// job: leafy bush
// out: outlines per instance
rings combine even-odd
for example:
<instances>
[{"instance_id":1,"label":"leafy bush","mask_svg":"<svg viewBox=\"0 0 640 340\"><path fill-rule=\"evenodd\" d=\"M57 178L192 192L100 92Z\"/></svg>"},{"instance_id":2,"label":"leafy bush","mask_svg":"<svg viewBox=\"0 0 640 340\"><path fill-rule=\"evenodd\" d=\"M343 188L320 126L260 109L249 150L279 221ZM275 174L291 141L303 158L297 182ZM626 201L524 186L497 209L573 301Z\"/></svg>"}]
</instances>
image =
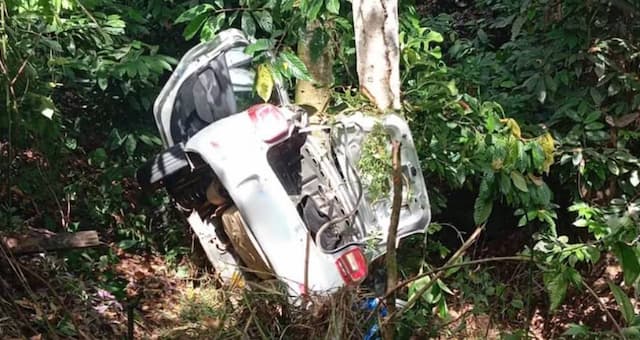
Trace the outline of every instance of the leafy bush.
<instances>
[{"instance_id":1,"label":"leafy bush","mask_svg":"<svg viewBox=\"0 0 640 340\"><path fill-rule=\"evenodd\" d=\"M638 23L633 19L638 7L625 2L597 3L577 1L556 2L483 0L475 2L472 7L422 19L422 25L438 28L449 40L444 42L444 53L439 49L418 55L443 56L450 66L446 68L432 57L431 72L420 78L431 86L422 99L409 102L434 103L428 110L439 114L444 107L448 115L416 119L415 129L434 130L421 146L427 170L448 177L447 185L460 184L470 175L475 182L482 176L475 212L477 217L486 205L502 196L520 217L519 226L542 223L550 227L535 235L536 243L532 250L545 274L545 283L550 295L551 309L560 306L570 284L584 290L585 281L580 274L580 264L595 264L604 252L613 252L622 266L625 285L638 288L638 205L638 172L640 100L638 78ZM471 93L479 98L499 102L505 113L519 121L503 120L511 129L512 136L494 137L485 112L475 119L448 113L458 106L455 95L458 91ZM530 156L528 174L517 168L521 159L517 156L516 168L521 174L496 169L496 165L509 166L498 161L510 159L511 142L524 135L542 134L536 145L524 146ZM484 166L493 165L493 173L480 170L477 156L484 153L494 156L484 159ZM434 80L457 79L456 88ZM413 96L417 82L404 85ZM432 98L448 92L451 100ZM439 42L446 39L431 34L432 39ZM447 141L446 147L436 147L440 141ZM554 139L557 146L555 153L551 147ZM553 155L559 162L550 164ZM616 298L623 307L624 298ZM459 20L462 16L476 20Z\"/></svg>"}]
</instances>

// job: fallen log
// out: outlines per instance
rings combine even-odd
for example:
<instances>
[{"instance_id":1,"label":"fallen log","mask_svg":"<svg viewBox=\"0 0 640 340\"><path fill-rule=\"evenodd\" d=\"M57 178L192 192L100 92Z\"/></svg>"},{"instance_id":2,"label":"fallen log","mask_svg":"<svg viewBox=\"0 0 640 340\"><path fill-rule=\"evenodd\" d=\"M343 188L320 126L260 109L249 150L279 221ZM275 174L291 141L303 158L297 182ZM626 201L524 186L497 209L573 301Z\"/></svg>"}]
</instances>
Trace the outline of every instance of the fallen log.
<instances>
[{"instance_id":1,"label":"fallen log","mask_svg":"<svg viewBox=\"0 0 640 340\"><path fill-rule=\"evenodd\" d=\"M51 234L2 237L0 239L4 248L15 255L19 255L44 252L49 251L56 251L94 247L99 246L100 242L98 234L94 229L89 231L81 231L73 233L65 233Z\"/></svg>"}]
</instances>

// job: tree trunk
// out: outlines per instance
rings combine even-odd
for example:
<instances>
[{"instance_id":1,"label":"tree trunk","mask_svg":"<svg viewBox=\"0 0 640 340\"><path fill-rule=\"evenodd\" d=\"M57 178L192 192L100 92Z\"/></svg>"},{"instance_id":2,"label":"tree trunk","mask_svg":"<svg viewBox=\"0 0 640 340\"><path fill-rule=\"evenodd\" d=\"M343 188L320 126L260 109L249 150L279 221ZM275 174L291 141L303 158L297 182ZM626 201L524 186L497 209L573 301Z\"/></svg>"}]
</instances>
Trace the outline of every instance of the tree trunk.
<instances>
[{"instance_id":1,"label":"tree trunk","mask_svg":"<svg viewBox=\"0 0 640 340\"><path fill-rule=\"evenodd\" d=\"M357 69L360 91L372 101L380 111L400 110L399 39L398 0L352 0L357 62ZM386 258L387 270L387 289L393 289L397 284L396 236L400 210L402 187L400 172L400 146L398 141L394 141L393 147L394 181L394 191L392 215L389 229ZM391 292L385 302L390 316L382 318L381 333L383 340L395 339L395 327L394 323L395 309L395 294Z\"/></svg>"},{"instance_id":2,"label":"tree trunk","mask_svg":"<svg viewBox=\"0 0 640 340\"><path fill-rule=\"evenodd\" d=\"M353 0L353 11L358 74L360 89L382 112L390 109L397 110L401 108L400 99L399 52L399 38L398 5L397 0Z\"/></svg>"},{"instance_id":3,"label":"tree trunk","mask_svg":"<svg viewBox=\"0 0 640 340\"><path fill-rule=\"evenodd\" d=\"M314 30L320 28L319 22L315 21L307 26L304 38L299 40L298 45L298 55L305 64L311 75L314 80L313 82L308 81L298 80L296 84L295 102L299 105L304 105L312 107L317 112L321 112L325 110L331 97L331 87L334 81L333 76L334 55L330 46L325 46L321 55L314 59L311 52L310 45Z\"/></svg>"}]
</instances>

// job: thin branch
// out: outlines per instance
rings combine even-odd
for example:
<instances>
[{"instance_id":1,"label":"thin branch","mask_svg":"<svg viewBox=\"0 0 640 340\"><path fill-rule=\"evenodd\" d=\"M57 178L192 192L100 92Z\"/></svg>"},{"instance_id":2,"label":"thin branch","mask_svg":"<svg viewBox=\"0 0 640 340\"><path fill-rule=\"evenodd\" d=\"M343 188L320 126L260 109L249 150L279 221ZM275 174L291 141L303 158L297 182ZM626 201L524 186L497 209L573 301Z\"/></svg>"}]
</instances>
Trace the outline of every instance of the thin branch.
<instances>
[{"instance_id":1,"label":"thin branch","mask_svg":"<svg viewBox=\"0 0 640 340\"><path fill-rule=\"evenodd\" d=\"M96 28L103 37L107 37L108 35L102 28L95 18L87 9L81 2L80 0L76 0L77 4L80 8L89 18L96 26Z\"/></svg>"},{"instance_id":2,"label":"thin branch","mask_svg":"<svg viewBox=\"0 0 640 340\"><path fill-rule=\"evenodd\" d=\"M0 252L2 256L8 263L14 273L31 299L35 302L36 301L35 294L31 288L22 270L23 269L28 269L25 267L23 268L20 263L16 260L11 252L5 249L4 245L0 243ZM55 339L59 339L59 338L55 331L48 318L45 318L44 320L52 338ZM43 314L39 304L35 304L34 307L37 313Z\"/></svg>"},{"instance_id":3,"label":"thin branch","mask_svg":"<svg viewBox=\"0 0 640 340\"><path fill-rule=\"evenodd\" d=\"M599 305L602 310L612 322L614 325L621 338L621 339L625 340L627 339L623 332L621 327L614 317L613 316L608 309L600 299L600 298L597 294L586 282L582 281L582 284L586 289L595 299Z\"/></svg>"},{"instance_id":4,"label":"thin branch","mask_svg":"<svg viewBox=\"0 0 640 340\"><path fill-rule=\"evenodd\" d=\"M492 262L515 261L522 261L524 262L532 260L528 257L522 256L507 256L503 257L496 257L474 260L449 265L445 265L415 276L400 283L393 290L398 290L407 285L421 278L440 272L455 268L472 265L488 263ZM365 319L364 323L368 322L374 315L377 311L380 306L379 304ZM387 294L380 299L382 300L386 300Z\"/></svg>"},{"instance_id":5,"label":"thin branch","mask_svg":"<svg viewBox=\"0 0 640 340\"><path fill-rule=\"evenodd\" d=\"M271 10L265 7L259 8L258 8L238 7L234 8L223 8L214 10L213 12L217 14L218 13L231 12L235 11L239 12L244 11L252 11L269 10Z\"/></svg>"},{"instance_id":6,"label":"thin branch","mask_svg":"<svg viewBox=\"0 0 640 340\"><path fill-rule=\"evenodd\" d=\"M445 272L441 270L424 286L422 287L409 299L404 308L394 313L390 313L387 320L391 320L399 313L401 314L408 310L412 308L415 303L423 296L425 292L431 288L440 278ZM466 252L466 251L479 237L481 233L484 228L484 224L477 227L473 233L467 240L452 256L447 262L445 266L447 265L451 265Z\"/></svg>"},{"instance_id":7,"label":"thin branch","mask_svg":"<svg viewBox=\"0 0 640 340\"><path fill-rule=\"evenodd\" d=\"M309 263L310 249L311 237L310 233L307 233L305 252L305 256L304 277L304 293L303 297L307 295L309 291L308 289Z\"/></svg>"},{"instance_id":8,"label":"thin branch","mask_svg":"<svg viewBox=\"0 0 640 340\"><path fill-rule=\"evenodd\" d=\"M6 76L7 78L9 77L7 68L6 67L3 60L2 55L0 55L0 72Z\"/></svg>"},{"instance_id":9,"label":"thin branch","mask_svg":"<svg viewBox=\"0 0 640 340\"><path fill-rule=\"evenodd\" d=\"M391 214L386 247L386 256L385 254L387 277L387 287L386 302L389 316L383 324L382 331L383 339L393 339L394 335L393 317L396 313L395 305L396 301L395 287L397 286L398 278L397 257L396 253L397 237L397 232L402 202L402 174L400 148L401 145L399 141L394 140L392 143L392 172L393 192Z\"/></svg>"},{"instance_id":10,"label":"thin branch","mask_svg":"<svg viewBox=\"0 0 640 340\"><path fill-rule=\"evenodd\" d=\"M13 86L19 78L19 77L23 72L28 62L28 59L30 58L25 58L18 70L14 77L13 78L10 82L10 86L14 87Z\"/></svg>"},{"instance_id":11,"label":"thin branch","mask_svg":"<svg viewBox=\"0 0 640 340\"><path fill-rule=\"evenodd\" d=\"M492 262L519 261L527 262L531 261L530 257L522 256L506 256L502 257L494 257L468 261L455 264L445 265L423 273L403 281L396 286L393 290L398 290L407 285L424 277L452 269L467 266Z\"/></svg>"},{"instance_id":12,"label":"thin branch","mask_svg":"<svg viewBox=\"0 0 640 340\"><path fill-rule=\"evenodd\" d=\"M77 322L68 308L62 299L57 293L51 284L40 275L29 268L25 266L21 267L32 276L42 282L49 290L57 301L64 312L69 318L77 333L85 339L94 339L83 332L80 328Z\"/></svg>"}]
</instances>

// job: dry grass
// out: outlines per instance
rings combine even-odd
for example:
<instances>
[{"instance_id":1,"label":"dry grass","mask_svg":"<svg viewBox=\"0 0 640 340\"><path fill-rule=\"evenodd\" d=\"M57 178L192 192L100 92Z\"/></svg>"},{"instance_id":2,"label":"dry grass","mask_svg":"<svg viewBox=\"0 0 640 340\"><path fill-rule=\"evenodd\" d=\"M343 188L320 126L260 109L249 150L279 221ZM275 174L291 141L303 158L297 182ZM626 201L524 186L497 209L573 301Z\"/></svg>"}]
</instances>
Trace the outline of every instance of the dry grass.
<instances>
[{"instance_id":1,"label":"dry grass","mask_svg":"<svg viewBox=\"0 0 640 340\"><path fill-rule=\"evenodd\" d=\"M210 273L195 273L187 279L176 279L175 274L159 265L148 266L135 256L126 256L114 270L121 279L135 283L143 296L135 307L134 338L139 339L266 339L362 339L365 313L357 307L363 293L356 290L342 290L330 296L312 296L291 305L279 284L271 282L254 283L246 290L221 288ZM99 288L96 281L69 273L62 260L53 255L44 255L16 259L0 256L3 262L0 266L0 339L91 339L95 338L104 339L123 338L127 336L127 300L118 300L108 292Z\"/></svg>"},{"instance_id":2,"label":"dry grass","mask_svg":"<svg viewBox=\"0 0 640 340\"><path fill-rule=\"evenodd\" d=\"M362 339L361 326L366 315L357 309L358 291L342 290L330 296L316 296L290 304L286 296L274 285L267 284L244 291L230 291L221 289L212 284L196 288L188 288L182 294L178 308L179 320L177 324L161 331L160 339L197 339L201 338L216 339L238 338L255 339L352 339Z\"/></svg>"},{"instance_id":3,"label":"dry grass","mask_svg":"<svg viewBox=\"0 0 640 340\"><path fill-rule=\"evenodd\" d=\"M61 339L78 338L87 339L100 338L95 334L124 334L125 330L122 313L122 306L111 296L103 294L94 288L87 286L81 278L60 269L64 265L62 261L44 256L26 258L19 261L9 256L4 249L0 249L0 308L0 339L21 339L27 337L34 339Z\"/></svg>"}]
</instances>

